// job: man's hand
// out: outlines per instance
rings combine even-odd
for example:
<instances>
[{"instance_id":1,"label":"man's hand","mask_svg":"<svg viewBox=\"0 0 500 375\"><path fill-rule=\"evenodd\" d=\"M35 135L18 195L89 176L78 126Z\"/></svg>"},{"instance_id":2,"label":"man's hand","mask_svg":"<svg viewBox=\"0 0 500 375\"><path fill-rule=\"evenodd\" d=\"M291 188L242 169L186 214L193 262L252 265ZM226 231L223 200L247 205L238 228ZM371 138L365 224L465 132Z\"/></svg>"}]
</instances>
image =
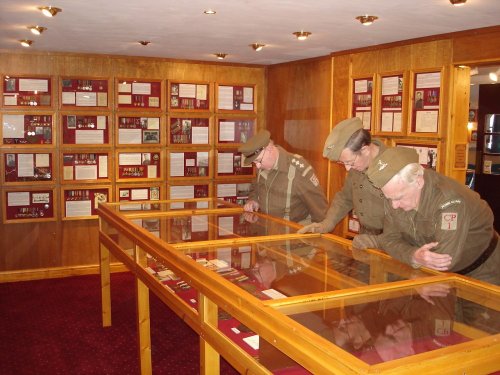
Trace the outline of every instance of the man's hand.
<instances>
[{"instance_id":1,"label":"man's hand","mask_svg":"<svg viewBox=\"0 0 500 375\"><path fill-rule=\"evenodd\" d=\"M355 236L352 242L352 247L358 249L364 250L368 248L379 249L380 249L380 245L378 243L378 235L360 234Z\"/></svg>"},{"instance_id":2,"label":"man's hand","mask_svg":"<svg viewBox=\"0 0 500 375\"><path fill-rule=\"evenodd\" d=\"M303 234L306 233L324 233L328 232L328 231L325 226L322 222L318 222L320 223L312 223L305 226L298 230L297 233Z\"/></svg>"},{"instance_id":3,"label":"man's hand","mask_svg":"<svg viewBox=\"0 0 500 375\"><path fill-rule=\"evenodd\" d=\"M244 206L244 210L248 212L255 212L259 210L259 203L253 200L248 200Z\"/></svg>"},{"instance_id":4,"label":"man's hand","mask_svg":"<svg viewBox=\"0 0 500 375\"><path fill-rule=\"evenodd\" d=\"M451 265L452 257L448 254L441 254L430 251L439 244L437 242L433 242L424 245L415 251L412 257L412 262L417 265L419 265L440 271L447 271Z\"/></svg>"},{"instance_id":5,"label":"man's hand","mask_svg":"<svg viewBox=\"0 0 500 375\"><path fill-rule=\"evenodd\" d=\"M244 211L243 216L245 220L246 221L250 223L254 223L258 221L259 217L255 213L251 212L245 212Z\"/></svg>"},{"instance_id":6,"label":"man's hand","mask_svg":"<svg viewBox=\"0 0 500 375\"><path fill-rule=\"evenodd\" d=\"M447 297L451 290L451 286L448 284L444 284L441 283L437 284L431 284L416 288L416 290L422 298L432 305L436 305L435 304L431 297L437 297L442 298Z\"/></svg>"}]
</instances>

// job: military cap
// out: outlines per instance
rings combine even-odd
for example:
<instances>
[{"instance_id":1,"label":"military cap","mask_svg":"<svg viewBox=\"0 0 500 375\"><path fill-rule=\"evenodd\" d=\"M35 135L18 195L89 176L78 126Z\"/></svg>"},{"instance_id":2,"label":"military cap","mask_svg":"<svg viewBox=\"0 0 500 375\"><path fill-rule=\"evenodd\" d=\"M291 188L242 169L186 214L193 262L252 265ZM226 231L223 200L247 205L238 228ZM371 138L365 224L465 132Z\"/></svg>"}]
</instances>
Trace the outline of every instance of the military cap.
<instances>
[{"instance_id":1,"label":"military cap","mask_svg":"<svg viewBox=\"0 0 500 375\"><path fill-rule=\"evenodd\" d=\"M363 128L362 122L358 117L353 117L342 121L336 125L330 133L325 142L323 153L323 157L327 157L330 161L338 161L342 152L351 136L358 130Z\"/></svg>"},{"instance_id":2,"label":"military cap","mask_svg":"<svg viewBox=\"0 0 500 375\"><path fill-rule=\"evenodd\" d=\"M265 147L269 144L270 140L270 132L267 130L261 130L252 137L244 144L239 147L238 150L240 152L244 155L245 159L244 161L244 165L250 165L257 157Z\"/></svg>"},{"instance_id":3,"label":"military cap","mask_svg":"<svg viewBox=\"0 0 500 375\"><path fill-rule=\"evenodd\" d=\"M380 188L384 186L402 169L407 165L413 163L419 163L419 158L417 153L414 148L402 147L395 147L387 149L376 157L371 163L366 173L369 179L375 187Z\"/></svg>"}]
</instances>

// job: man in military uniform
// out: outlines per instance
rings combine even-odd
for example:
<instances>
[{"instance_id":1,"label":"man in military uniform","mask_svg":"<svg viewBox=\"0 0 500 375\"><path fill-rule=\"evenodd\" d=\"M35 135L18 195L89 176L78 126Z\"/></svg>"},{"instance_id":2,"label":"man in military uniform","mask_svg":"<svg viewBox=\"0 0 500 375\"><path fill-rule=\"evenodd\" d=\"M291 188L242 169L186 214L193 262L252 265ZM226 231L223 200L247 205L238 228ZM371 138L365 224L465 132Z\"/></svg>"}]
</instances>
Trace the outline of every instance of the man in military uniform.
<instances>
[{"instance_id":1,"label":"man in military uniform","mask_svg":"<svg viewBox=\"0 0 500 375\"><path fill-rule=\"evenodd\" d=\"M348 173L343 188L335 196L323 221L310 224L299 230L299 233L315 232L324 233L330 232L351 210L359 219L361 226L360 235L356 236L353 242L353 246L363 249L368 247L375 248L379 247L377 241L378 235L382 232L384 216L383 194L371 184L364 173L374 158L386 149L383 143L378 140L372 140L369 132L363 128L361 120L355 117L344 120L335 126L325 142L323 156L334 162L344 165Z\"/></svg>"},{"instance_id":2,"label":"man in military uniform","mask_svg":"<svg viewBox=\"0 0 500 375\"><path fill-rule=\"evenodd\" d=\"M440 271L451 271L495 284L500 284L500 246L498 242L498 236L493 227L493 213L487 203L476 193L457 181L428 169L424 169L418 162L418 154L412 149L400 147L385 150L372 164L367 171L367 175L374 185L380 188L388 200L385 204L386 216L384 224L384 233L381 237L381 248L388 252L391 256L415 267L423 266Z\"/></svg>"},{"instance_id":3,"label":"man in military uniform","mask_svg":"<svg viewBox=\"0 0 500 375\"><path fill-rule=\"evenodd\" d=\"M267 214L295 222L308 223L323 220L328 204L324 193L313 168L302 156L289 153L281 147L274 144L270 137L269 131L261 130L238 149L244 157L244 166L254 163L258 171L257 178L253 181L248 200L244 207L246 212L255 212L259 210Z\"/></svg>"}]
</instances>

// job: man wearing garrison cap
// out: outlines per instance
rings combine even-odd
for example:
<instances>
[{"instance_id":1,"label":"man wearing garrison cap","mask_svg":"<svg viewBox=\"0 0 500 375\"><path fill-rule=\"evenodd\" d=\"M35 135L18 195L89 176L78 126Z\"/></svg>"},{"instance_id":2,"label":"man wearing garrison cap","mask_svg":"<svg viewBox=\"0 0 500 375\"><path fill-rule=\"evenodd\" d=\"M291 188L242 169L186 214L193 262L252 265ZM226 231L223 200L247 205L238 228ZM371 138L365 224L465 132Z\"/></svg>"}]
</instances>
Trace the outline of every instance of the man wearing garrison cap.
<instances>
[{"instance_id":1,"label":"man wearing garrison cap","mask_svg":"<svg viewBox=\"0 0 500 375\"><path fill-rule=\"evenodd\" d=\"M429 169L424 169L418 162L418 155L412 148L396 147L385 151L376 158L367 171L368 177L374 185L380 188L387 199L385 205L386 215L384 225L384 233L380 240L381 247L392 256L415 267L423 266L440 271L451 271L495 284L500 284L500 246L498 242L498 236L493 227L493 213L487 203L465 185Z\"/></svg>"},{"instance_id":2,"label":"man wearing garrison cap","mask_svg":"<svg viewBox=\"0 0 500 375\"><path fill-rule=\"evenodd\" d=\"M327 200L312 166L302 156L289 153L281 147L274 144L270 137L269 131L261 130L237 150L242 153L244 165L254 164L257 169L257 177L253 182L249 194L249 198L244 207L245 211L252 212L260 210L265 213L295 222L308 223L323 220L327 207Z\"/></svg>"},{"instance_id":3,"label":"man wearing garrison cap","mask_svg":"<svg viewBox=\"0 0 500 375\"><path fill-rule=\"evenodd\" d=\"M323 152L323 156L345 167L347 174L343 188L336 194L323 221L311 224L299 230L299 233L313 232L328 233L352 210L359 219L361 225L360 234L354 238L353 246L363 249L368 247L375 248L379 247L377 239L383 228L384 207L383 203L384 199L383 194L371 184L366 176L365 171L376 156L386 149L383 143L378 140L372 140L369 132L363 128L361 120L357 117L344 120L335 126L326 140Z\"/></svg>"}]
</instances>

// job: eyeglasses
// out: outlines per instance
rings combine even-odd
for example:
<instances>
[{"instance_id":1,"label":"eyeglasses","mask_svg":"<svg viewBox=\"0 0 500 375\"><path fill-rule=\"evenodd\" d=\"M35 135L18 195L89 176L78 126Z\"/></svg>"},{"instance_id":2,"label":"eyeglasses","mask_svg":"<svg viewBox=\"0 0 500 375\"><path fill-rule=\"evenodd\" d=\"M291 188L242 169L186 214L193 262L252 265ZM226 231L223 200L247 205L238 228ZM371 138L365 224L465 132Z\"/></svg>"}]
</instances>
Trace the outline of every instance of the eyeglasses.
<instances>
[{"instance_id":1,"label":"eyeglasses","mask_svg":"<svg viewBox=\"0 0 500 375\"><path fill-rule=\"evenodd\" d=\"M338 164L346 166L353 167L356 161L358 156L359 156L359 152L358 154L357 152L353 160L345 162L339 161L337 161L337 165Z\"/></svg>"},{"instance_id":2,"label":"eyeglasses","mask_svg":"<svg viewBox=\"0 0 500 375\"><path fill-rule=\"evenodd\" d=\"M261 160L254 160L253 163L256 164L262 164L262 162L266 152L266 148L264 148L264 151L260 159Z\"/></svg>"}]
</instances>

